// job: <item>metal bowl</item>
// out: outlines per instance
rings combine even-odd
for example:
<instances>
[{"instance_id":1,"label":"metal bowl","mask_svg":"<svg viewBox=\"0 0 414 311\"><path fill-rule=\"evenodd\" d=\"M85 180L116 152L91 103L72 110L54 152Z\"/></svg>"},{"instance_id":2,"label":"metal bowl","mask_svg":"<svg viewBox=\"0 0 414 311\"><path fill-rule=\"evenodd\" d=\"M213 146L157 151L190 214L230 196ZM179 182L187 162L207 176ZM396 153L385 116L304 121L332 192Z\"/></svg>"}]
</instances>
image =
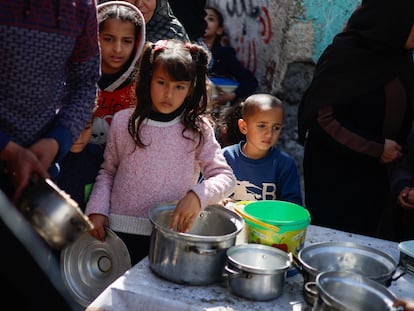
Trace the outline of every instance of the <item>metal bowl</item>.
<instances>
[{"instance_id":1,"label":"metal bowl","mask_svg":"<svg viewBox=\"0 0 414 311\"><path fill-rule=\"evenodd\" d=\"M350 242L324 242L311 245L304 248L298 253L298 261L297 265L303 274L305 282L315 281L318 274L327 271L344 271L357 273L384 285L389 286L392 280L392 277L397 268L397 263L393 257L377 249L370 247Z\"/></svg>"}]
</instances>

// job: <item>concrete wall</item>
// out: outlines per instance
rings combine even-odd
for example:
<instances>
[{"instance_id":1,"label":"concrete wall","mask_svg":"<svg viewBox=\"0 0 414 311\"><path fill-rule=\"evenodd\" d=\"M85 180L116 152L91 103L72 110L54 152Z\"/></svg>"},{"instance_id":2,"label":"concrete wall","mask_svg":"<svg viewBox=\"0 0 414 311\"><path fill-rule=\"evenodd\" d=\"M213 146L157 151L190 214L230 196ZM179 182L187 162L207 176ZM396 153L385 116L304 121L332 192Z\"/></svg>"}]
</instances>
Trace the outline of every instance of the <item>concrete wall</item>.
<instances>
[{"instance_id":1,"label":"concrete wall","mask_svg":"<svg viewBox=\"0 0 414 311\"><path fill-rule=\"evenodd\" d=\"M224 16L226 29L230 36L232 46L236 48L240 60L251 70L255 73L259 81L261 91L278 96L284 104L284 121L283 130L277 144L283 150L292 156L295 160L302 179L302 193L305 198L303 183L303 147L297 143L297 107L302 95L313 75L314 65L323 51L337 33L341 31L352 12L359 5L361 0L207 0L208 4L220 9Z\"/></svg>"},{"instance_id":2,"label":"concrete wall","mask_svg":"<svg viewBox=\"0 0 414 311\"><path fill-rule=\"evenodd\" d=\"M225 18L225 26L230 36L232 45L236 48L239 58L250 70L254 72L259 80L262 91L276 93L280 91L289 63L315 63L324 49L331 41L335 34L342 29L351 13L360 2L360 0L207 0L208 4L220 9Z\"/></svg>"}]
</instances>

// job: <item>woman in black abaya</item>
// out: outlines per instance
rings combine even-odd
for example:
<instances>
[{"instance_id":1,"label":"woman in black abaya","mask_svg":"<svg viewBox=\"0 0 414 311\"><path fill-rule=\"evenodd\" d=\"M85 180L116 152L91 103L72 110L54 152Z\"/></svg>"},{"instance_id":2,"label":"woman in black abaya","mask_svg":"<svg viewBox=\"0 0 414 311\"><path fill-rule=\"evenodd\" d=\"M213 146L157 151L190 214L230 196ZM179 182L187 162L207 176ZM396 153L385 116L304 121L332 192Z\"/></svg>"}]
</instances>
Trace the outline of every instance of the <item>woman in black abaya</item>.
<instances>
[{"instance_id":1,"label":"woman in black abaya","mask_svg":"<svg viewBox=\"0 0 414 311\"><path fill-rule=\"evenodd\" d=\"M402 154L402 147L413 123L414 85L414 71L412 54L414 33L414 0L365 0L350 18L344 31L337 35L321 56L317 64L312 82L303 97L299 107L298 118L299 140L304 146L304 161L305 205L310 211L313 224L378 237L378 228L383 214L390 205L390 193L388 173L394 163L399 160Z\"/></svg>"}]
</instances>

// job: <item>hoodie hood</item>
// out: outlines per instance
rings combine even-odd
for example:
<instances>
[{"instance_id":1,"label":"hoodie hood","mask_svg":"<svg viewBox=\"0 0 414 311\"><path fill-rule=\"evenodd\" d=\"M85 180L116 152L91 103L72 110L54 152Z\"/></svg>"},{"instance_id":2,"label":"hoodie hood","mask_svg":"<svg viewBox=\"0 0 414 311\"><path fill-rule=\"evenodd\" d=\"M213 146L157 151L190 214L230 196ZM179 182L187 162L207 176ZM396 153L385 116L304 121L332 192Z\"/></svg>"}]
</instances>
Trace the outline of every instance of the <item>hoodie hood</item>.
<instances>
[{"instance_id":1,"label":"hoodie hood","mask_svg":"<svg viewBox=\"0 0 414 311\"><path fill-rule=\"evenodd\" d=\"M135 11L141 22L141 26L140 33L138 34L134 50L134 56L132 60L127 62L128 66L122 69L123 73L119 76L109 85L103 90L108 91L114 91L124 83L133 73L136 67L136 64L140 56L144 46L146 38L146 27L144 18L140 10L136 6L125 1L110 1L97 5L98 20L98 24L103 23L102 17L99 13L105 8L113 5L124 6L129 8Z\"/></svg>"}]
</instances>

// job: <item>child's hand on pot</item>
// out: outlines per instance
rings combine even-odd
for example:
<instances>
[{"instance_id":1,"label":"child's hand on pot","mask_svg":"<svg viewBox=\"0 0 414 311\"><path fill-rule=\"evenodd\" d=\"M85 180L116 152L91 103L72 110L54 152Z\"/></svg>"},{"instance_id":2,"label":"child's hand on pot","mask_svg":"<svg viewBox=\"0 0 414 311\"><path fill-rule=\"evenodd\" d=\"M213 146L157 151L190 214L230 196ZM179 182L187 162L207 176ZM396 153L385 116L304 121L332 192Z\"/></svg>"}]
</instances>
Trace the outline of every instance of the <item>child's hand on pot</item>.
<instances>
[{"instance_id":1,"label":"child's hand on pot","mask_svg":"<svg viewBox=\"0 0 414 311\"><path fill-rule=\"evenodd\" d=\"M193 191L189 191L178 203L172 215L171 223L170 228L172 230L176 230L180 232L186 232L190 231L192 226L197 218L201 209L201 204L199 199L197 195Z\"/></svg>"},{"instance_id":2,"label":"child's hand on pot","mask_svg":"<svg viewBox=\"0 0 414 311\"><path fill-rule=\"evenodd\" d=\"M94 227L93 229L89 231L90 234L97 239L103 242L105 239L105 227L109 227L109 221L107 216L100 214L90 214L88 217L89 219L92 223Z\"/></svg>"},{"instance_id":3,"label":"child's hand on pot","mask_svg":"<svg viewBox=\"0 0 414 311\"><path fill-rule=\"evenodd\" d=\"M219 202L218 203L218 204L223 206L226 207L231 206L235 203L237 202L237 201L231 198L226 198L224 199Z\"/></svg>"}]
</instances>

